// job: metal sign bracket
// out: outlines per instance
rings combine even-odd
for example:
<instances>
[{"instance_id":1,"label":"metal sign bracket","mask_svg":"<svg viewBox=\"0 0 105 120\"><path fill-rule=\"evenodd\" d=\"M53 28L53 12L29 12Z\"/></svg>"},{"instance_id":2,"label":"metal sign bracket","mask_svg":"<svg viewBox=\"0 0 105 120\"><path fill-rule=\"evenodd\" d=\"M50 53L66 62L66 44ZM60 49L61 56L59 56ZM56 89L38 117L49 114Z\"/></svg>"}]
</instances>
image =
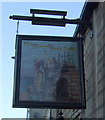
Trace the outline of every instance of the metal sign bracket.
<instances>
[{"instance_id":1,"label":"metal sign bracket","mask_svg":"<svg viewBox=\"0 0 105 120\"><path fill-rule=\"evenodd\" d=\"M16 20L20 20L31 21L32 23L32 25L45 25L56 26L60 26L65 27L67 23L68 24L75 24L84 25L90 29L92 25L90 21L87 21L79 19L67 19L65 18L67 14L67 11L62 11L48 10L33 9L30 9L30 14L31 12L32 16L25 16L15 15L8 17L11 19ZM41 14L54 15L63 17L61 19L59 18L55 18L41 17L36 17L35 14Z\"/></svg>"}]
</instances>

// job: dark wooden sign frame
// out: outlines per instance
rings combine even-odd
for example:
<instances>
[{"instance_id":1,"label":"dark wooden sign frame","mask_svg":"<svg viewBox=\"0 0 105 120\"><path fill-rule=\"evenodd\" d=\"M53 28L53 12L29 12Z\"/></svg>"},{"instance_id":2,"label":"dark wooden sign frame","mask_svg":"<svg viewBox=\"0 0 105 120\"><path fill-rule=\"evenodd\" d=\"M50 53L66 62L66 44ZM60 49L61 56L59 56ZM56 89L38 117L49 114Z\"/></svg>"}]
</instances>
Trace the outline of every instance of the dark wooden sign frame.
<instances>
[{"instance_id":1,"label":"dark wooden sign frame","mask_svg":"<svg viewBox=\"0 0 105 120\"><path fill-rule=\"evenodd\" d=\"M14 83L14 84L13 107L22 108L52 108L73 109L84 109L86 108L85 95L85 91L84 72L83 51L83 43L81 38L75 37L70 37L50 36L28 35L17 35L16 38L16 43L15 62Z\"/></svg>"}]
</instances>

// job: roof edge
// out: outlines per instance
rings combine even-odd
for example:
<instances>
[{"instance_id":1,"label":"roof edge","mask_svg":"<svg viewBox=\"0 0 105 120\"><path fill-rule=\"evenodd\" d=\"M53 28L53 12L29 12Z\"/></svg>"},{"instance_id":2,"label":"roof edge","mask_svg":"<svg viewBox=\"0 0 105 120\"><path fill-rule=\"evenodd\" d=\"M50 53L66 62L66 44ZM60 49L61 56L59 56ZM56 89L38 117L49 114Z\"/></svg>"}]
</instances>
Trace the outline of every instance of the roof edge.
<instances>
[{"instance_id":1,"label":"roof edge","mask_svg":"<svg viewBox=\"0 0 105 120\"><path fill-rule=\"evenodd\" d=\"M89 1L85 2L85 3L83 7L82 11L80 15L80 20L90 21L90 19L93 13L94 9L98 6L99 2L87 2ZM81 30L85 27L81 25L79 25L78 24L76 28L73 36L76 37L80 30L81 27Z\"/></svg>"}]
</instances>

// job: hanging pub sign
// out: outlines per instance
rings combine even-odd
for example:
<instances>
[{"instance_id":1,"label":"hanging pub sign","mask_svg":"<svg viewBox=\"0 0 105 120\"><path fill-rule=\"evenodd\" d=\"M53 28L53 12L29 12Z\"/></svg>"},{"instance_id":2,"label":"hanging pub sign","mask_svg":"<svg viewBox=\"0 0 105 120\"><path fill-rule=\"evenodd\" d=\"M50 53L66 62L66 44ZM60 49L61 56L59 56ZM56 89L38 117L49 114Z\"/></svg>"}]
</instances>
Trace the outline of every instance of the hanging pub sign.
<instances>
[{"instance_id":1,"label":"hanging pub sign","mask_svg":"<svg viewBox=\"0 0 105 120\"><path fill-rule=\"evenodd\" d=\"M15 70L14 74L15 78L14 90L13 107L18 107L18 108L22 107L27 108L57 108L76 109L81 109L85 108L85 90L84 85L83 64L83 60L82 41L80 38L76 37L67 37L49 36L45 36L21 35L17 35L16 38L16 44L15 65Z\"/></svg>"}]
</instances>

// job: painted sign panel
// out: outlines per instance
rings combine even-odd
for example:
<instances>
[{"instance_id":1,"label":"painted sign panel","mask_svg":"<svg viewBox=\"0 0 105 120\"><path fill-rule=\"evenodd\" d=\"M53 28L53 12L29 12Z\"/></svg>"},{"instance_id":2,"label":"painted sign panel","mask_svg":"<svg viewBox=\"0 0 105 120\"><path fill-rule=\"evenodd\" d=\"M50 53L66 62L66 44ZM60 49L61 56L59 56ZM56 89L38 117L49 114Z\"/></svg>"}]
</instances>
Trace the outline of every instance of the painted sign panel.
<instances>
[{"instance_id":1,"label":"painted sign panel","mask_svg":"<svg viewBox=\"0 0 105 120\"><path fill-rule=\"evenodd\" d=\"M56 108L84 108L85 106L84 84L83 77L83 71L82 50L82 44L81 39L77 38L64 37L44 36L35 36L19 35L17 36L16 53L16 57L15 62L16 60L15 73L15 84L14 103L14 107L27 107Z\"/></svg>"}]
</instances>

